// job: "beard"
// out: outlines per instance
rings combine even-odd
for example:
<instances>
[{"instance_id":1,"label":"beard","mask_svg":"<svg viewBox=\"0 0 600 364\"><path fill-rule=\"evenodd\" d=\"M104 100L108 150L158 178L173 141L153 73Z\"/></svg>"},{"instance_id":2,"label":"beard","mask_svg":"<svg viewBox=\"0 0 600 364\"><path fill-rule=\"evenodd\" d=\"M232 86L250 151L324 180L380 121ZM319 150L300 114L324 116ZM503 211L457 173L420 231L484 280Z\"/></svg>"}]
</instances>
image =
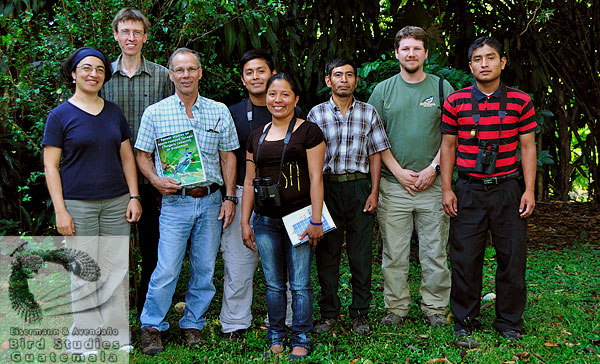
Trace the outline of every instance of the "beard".
<instances>
[{"instance_id":1,"label":"beard","mask_svg":"<svg viewBox=\"0 0 600 364\"><path fill-rule=\"evenodd\" d=\"M421 69L422 65L423 64L412 64L410 65L406 62L400 62L402 69L406 71L408 73L412 74L417 72Z\"/></svg>"}]
</instances>

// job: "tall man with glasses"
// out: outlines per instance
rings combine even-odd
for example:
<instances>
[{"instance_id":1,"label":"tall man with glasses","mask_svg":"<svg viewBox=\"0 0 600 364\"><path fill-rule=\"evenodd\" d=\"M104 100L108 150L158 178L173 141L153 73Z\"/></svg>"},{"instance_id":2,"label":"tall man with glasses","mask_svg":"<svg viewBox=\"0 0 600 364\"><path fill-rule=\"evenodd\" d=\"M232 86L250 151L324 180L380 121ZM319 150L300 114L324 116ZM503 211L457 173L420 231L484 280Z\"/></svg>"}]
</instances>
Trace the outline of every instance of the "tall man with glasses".
<instances>
[{"instance_id":1,"label":"tall man with glasses","mask_svg":"<svg viewBox=\"0 0 600 364\"><path fill-rule=\"evenodd\" d=\"M169 75L175 86L175 94L147 108L143 115L137 140L135 146L138 150L137 160L140 170L155 188L163 195L159 229L158 262L151 278L145 303L140 318L142 329L142 353L153 355L163 350L160 332L167 330L170 324L164 320L171 303L189 238L191 242L189 253L191 275L186 296L186 304L183 316L178 325L183 330L186 345L196 347L204 343L199 331L207 324L204 315L215 293L213 282L214 267L221 237L221 228L229 226L235 213L234 197L235 189L236 158L233 151L239 147L236 131L230 112L225 105L198 95L198 86L202 73L199 54L187 48L179 48L171 56L169 63ZM157 170L163 169L158 154L152 162L156 139L192 129L195 133L207 181L182 188L179 182L167 177L158 177ZM224 202L219 188L224 184L226 195Z\"/></svg>"},{"instance_id":2,"label":"tall man with glasses","mask_svg":"<svg viewBox=\"0 0 600 364\"><path fill-rule=\"evenodd\" d=\"M114 38L118 43L122 53L111 65L113 74L111 79L105 83L101 91L102 97L116 103L122 110L128 122L132 132L131 144L134 145L138 131L142 114L145 108L173 94L174 89L166 68L145 59L142 54L142 48L148 38L150 24L147 18L139 10L131 8L123 8L116 14L112 23L113 34ZM139 236L139 247L141 255L141 278L137 292L136 302L139 314L142 309L151 275L156 266L159 234L158 227L158 219L160 212L160 194L139 174L138 179L140 184L139 191L143 213L137 225Z\"/></svg>"}]
</instances>

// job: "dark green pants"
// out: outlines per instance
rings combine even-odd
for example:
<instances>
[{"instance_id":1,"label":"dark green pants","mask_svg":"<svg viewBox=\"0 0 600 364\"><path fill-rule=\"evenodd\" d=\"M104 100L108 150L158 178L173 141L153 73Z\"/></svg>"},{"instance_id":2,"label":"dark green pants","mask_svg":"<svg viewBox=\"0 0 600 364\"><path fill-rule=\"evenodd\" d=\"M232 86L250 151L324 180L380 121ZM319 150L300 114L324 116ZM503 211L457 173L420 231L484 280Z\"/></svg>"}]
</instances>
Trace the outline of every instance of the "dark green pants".
<instances>
[{"instance_id":1,"label":"dark green pants","mask_svg":"<svg viewBox=\"0 0 600 364\"><path fill-rule=\"evenodd\" d=\"M372 298L371 291L372 253L373 215L363 211L365 202L370 192L370 184L368 178L345 182L324 182L324 200L337 227L338 228L325 234L323 240L318 243L315 253L319 281L321 288L321 294L319 298L319 305L322 318L337 318L340 312L341 304L338 295L340 261L345 231L347 251L351 275L352 295L352 303L349 309L351 318L367 313Z\"/></svg>"}]
</instances>

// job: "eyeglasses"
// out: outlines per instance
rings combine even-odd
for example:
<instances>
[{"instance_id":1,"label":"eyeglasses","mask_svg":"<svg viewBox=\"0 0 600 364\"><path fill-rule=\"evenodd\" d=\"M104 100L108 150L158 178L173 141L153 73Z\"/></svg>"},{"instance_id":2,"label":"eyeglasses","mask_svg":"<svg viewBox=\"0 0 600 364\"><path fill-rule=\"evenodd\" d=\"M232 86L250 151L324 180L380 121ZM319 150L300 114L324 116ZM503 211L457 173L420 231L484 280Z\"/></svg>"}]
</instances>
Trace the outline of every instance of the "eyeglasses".
<instances>
[{"instance_id":1,"label":"eyeglasses","mask_svg":"<svg viewBox=\"0 0 600 364\"><path fill-rule=\"evenodd\" d=\"M120 36L124 38L128 38L132 33L135 38L141 38L144 33L141 31L136 30L134 31L124 29L119 31Z\"/></svg>"},{"instance_id":2,"label":"eyeglasses","mask_svg":"<svg viewBox=\"0 0 600 364\"><path fill-rule=\"evenodd\" d=\"M105 68L102 66L100 66L94 67L88 64L85 64L81 66L76 67L81 69L86 73L90 73L94 70L96 70L96 73L100 75L104 75L105 73Z\"/></svg>"},{"instance_id":3,"label":"eyeglasses","mask_svg":"<svg viewBox=\"0 0 600 364\"><path fill-rule=\"evenodd\" d=\"M198 67L191 67L187 68L179 68L172 70L173 72L179 76L182 76L185 72L186 71L190 74L196 73L200 68Z\"/></svg>"}]
</instances>

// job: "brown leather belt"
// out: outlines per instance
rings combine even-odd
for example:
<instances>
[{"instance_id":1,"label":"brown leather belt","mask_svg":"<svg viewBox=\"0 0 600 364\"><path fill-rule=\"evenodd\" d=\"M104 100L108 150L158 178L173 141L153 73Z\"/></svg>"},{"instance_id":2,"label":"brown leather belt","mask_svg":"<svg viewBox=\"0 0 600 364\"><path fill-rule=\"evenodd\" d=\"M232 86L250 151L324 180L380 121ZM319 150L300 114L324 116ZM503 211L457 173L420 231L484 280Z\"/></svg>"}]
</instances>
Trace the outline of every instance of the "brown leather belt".
<instances>
[{"instance_id":1,"label":"brown leather belt","mask_svg":"<svg viewBox=\"0 0 600 364\"><path fill-rule=\"evenodd\" d=\"M207 187L206 186L190 188L183 188L175 192L174 195L179 195L190 196L195 198L199 198L204 197L217 191L221 187L216 182Z\"/></svg>"}]
</instances>

